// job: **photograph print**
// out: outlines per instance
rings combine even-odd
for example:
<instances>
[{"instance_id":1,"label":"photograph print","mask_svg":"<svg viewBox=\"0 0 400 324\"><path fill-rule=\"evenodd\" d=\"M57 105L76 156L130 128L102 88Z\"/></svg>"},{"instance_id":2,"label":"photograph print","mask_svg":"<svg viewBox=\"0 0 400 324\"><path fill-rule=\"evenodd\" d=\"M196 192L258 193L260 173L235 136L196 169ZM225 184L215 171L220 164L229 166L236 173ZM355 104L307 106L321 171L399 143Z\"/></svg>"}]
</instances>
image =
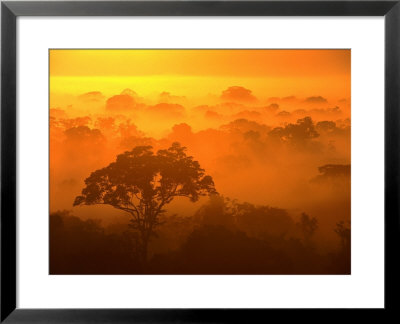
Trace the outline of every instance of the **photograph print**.
<instances>
[{"instance_id":1,"label":"photograph print","mask_svg":"<svg viewBox=\"0 0 400 324\"><path fill-rule=\"evenodd\" d=\"M49 54L49 196L49 274L54 275L139 275L143 274L182 275L246 275L351 274L351 50L343 49L50 49Z\"/></svg>"}]
</instances>

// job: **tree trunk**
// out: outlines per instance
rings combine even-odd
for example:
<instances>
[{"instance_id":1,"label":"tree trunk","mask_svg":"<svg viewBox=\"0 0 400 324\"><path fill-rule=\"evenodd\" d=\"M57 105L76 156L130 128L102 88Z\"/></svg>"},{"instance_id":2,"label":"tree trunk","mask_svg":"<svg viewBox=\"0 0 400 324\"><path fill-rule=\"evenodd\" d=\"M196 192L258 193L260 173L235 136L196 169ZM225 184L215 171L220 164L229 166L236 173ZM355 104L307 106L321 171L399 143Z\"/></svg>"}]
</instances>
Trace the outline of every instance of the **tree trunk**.
<instances>
[{"instance_id":1,"label":"tree trunk","mask_svg":"<svg viewBox=\"0 0 400 324\"><path fill-rule=\"evenodd\" d=\"M142 258L143 264L146 264L147 260L148 243L148 239L144 239L143 241L142 252Z\"/></svg>"},{"instance_id":2,"label":"tree trunk","mask_svg":"<svg viewBox=\"0 0 400 324\"><path fill-rule=\"evenodd\" d=\"M143 268L146 268L148 255L148 246L150 239L151 235L153 232L153 226L154 224L152 220L152 212L149 207L146 211L146 215L144 215L144 222L143 226L140 231L141 237L141 258L140 262L141 262Z\"/></svg>"},{"instance_id":3,"label":"tree trunk","mask_svg":"<svg viewBox=\"0 0 400 324\"><path fill-rule=\"evenodd\" d=\"M141 239L140 256L141 260L140 261L143 267L145 267L147 262L148 249L149 237L147 231L141 233Z\"/></svg>"}]
</instances>

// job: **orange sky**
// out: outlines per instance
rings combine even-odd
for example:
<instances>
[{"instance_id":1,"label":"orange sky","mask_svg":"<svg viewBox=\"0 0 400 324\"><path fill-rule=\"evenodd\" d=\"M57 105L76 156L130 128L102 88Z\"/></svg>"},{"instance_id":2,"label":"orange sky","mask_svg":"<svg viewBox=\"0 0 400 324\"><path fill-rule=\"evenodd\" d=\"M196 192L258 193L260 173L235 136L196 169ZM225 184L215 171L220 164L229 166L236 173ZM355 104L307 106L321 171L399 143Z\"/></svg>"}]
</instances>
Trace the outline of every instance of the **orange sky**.
<instances>
[{"instance_id":1,"label":"orange sky","mask_svg":"<svg viewBox=\"0 0 400 324\"><path fill-rule=\"evenodd\" d=\"M337 98L350 97L350 50L50 50L51 92L79 94L90 91L100 91L108 95L128 87L136 91L139 95L148 96L157 92L168 91L175 94L196 97L209 93L219 92L232 85L240 85L250 89L259 97L300 95L320 95Z\"/></svg>"},{"instance_id":2,"label":"orange sky","mask_svg":"<svg viewBox=\"0 0 400 324\"><path fill-rule=\"evenodd\" d=\"M155 75L230 76L234 75L243 77L290 76L348 75L350 71L350 50L50 50L50 70L52 76L122 76Z\"/></svg>"}]
</instances>

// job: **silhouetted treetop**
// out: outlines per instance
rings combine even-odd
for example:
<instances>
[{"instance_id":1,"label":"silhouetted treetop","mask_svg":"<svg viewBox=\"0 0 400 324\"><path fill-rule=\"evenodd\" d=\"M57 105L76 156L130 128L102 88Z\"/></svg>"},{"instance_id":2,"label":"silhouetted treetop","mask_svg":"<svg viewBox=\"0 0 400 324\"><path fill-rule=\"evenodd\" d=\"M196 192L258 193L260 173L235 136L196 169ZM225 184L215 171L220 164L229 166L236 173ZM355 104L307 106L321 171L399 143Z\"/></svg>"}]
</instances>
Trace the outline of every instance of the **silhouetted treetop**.
<instances>
[{"instance_id":1,"label":"silhouetted treetop","mask_svg":"<svg viewBox=\"0 0 400 324\"><path fill-rule=\"evenodd\" d=\"M306 243L310 243L309 242L311 238L315 233L318 227L318 221L315 217L311 217L307 214L302 212L301 216L300 221L296 224L299 229L301 232Z\"/></svg>"},{"instance_id":2,"label":"silhouetted treetop","mask_svg":"<svg viewBox=\"0 0 400 324\"><path fill-rule=\"evenodd\" d=\"M316 124L316 129L320 131L331 132L333 132L336 128L336 123L333 121L321 121Z\"/></svg>"},{"instance_id":3,"label":"silhouetted treetop","mask_svg":"<svg viewBox=\"0 0 400 324\"><path fill-rule=\"evenodd\" d=\"M103 142L105 141L105 137L104 137L99 129L91 129L87 126L76 126L78 127L73 127L66 130L65 131L66 139L69 141L76 141L83 142L87 141L92 142Z\"/></svg>"},{"instance_id":4,"label":"silhouetted treetop","mask_svg":"<svg viewBox=\"0 0 400 324\"><path fill-rule=\"evenodd\" d=\"M338 180L342 179L347 180L345 179L350 180L351 174L351 165L349 164L345 165L339 164L328 164L318 167L320 174L312 179L311 181L317 183L322 183L327 182L331 180Z\"/></svg>"},{"instance_id":5,"label":"silhouetted treetop","mask_svg":"<svg viewBox=\"0 0 400 324\"><path fill-rule=\"evenodd\" d=\"M211 195L208 202L206 203L197 210L194 216L195 221L202 225L223 226L232 229L235 225L234 213L233 208L233 204L229 198L226 198L221 195Z\"/></svg>"},{"instance_id":6,"label":"silhouetted treetop","mask_svg":"<svg viewBox=\"0 0 400 324\"><path fill-rule=\"evenodd\" d=\"M350 176L351 166L352 165L328 164L318 168L319 172L327 176Z\"/></svg>"},{"instance_id":7,"label":"silhouetted treetop","mask_svg":"<svg viewBox=\"0 0 400 324\"><path fill-rule=\"evenodd\" d=\"M267 206L257 206L247 202L243 203L235 203L234 205L236 220L238 227L244 230L248 235L257 237L265 235L283 235L290 230L293 225L293 221L286 210Z\"/></svg>"},{"instance_id":8,"label":"silhouetted treetop","mask_svg":"<svg viewBox=\"0 0 400 324\"><path fill-rule=\"evenodd\" d=\"M204 173L198 162L191 157L186 155L186 148L174 142L170 148L153 153L151 146L138 146L131 150L117 156L116 161L104 168L93 172L85 181L86 186L82 191L82 195L75 198L74 206L84 204L88 205L95 204L125 205L130 207L136 200L143 201L155 200L160 204L160 208L171 201L175 197L180 196L187 197L196 202L200 196L216 192L212 178Z\"/></svg>"},{"instance_id":9,"label":"silhouetted treetop","mask_svg":"<svg viewBox=\"0 0 400 324\"><path fill-rule=\"evenodd\" d=\"M342 248L346 250L346 249L350 249L351 237L351 233L350 222L346 222L348 223L346 225L344 221L341 221L336 224L336 228L334 229L335 233L339 236L341 243Z\"/></svg>"},{"instance_id":10,"label":"silhouetted treetop","mask_svg":"<svg viewBox=\"0 0 400 324\"><path fill-rule=\"evenodd\" d=\"M268 133L271 137L279 139L286 142L299 143L319 137L319 133L316 131L315 126L311 118L307 116L301 119L298 119L296 124L289 124L284 127L277 127Z\"/></svg>"}]
</instances>

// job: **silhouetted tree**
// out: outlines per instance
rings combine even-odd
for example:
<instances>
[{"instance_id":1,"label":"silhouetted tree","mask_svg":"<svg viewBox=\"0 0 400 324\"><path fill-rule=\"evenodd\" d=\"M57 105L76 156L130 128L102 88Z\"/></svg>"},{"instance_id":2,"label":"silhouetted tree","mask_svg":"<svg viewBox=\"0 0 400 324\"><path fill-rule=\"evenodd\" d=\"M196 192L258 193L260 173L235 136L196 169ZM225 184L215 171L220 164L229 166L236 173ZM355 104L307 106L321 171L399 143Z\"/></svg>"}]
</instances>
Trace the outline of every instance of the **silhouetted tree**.
<instances>
[{"instance_id":1,"label":"silhouetted tree","mask_svg":"<svg viewBox=\"0 0 400 324\"><path fill-rule=\"evenodd\" d=\"M320 174L312 179L311 180L312 183L323 184L330 183L336 185L346 183L350 184L351 174L351 164L346 165L336 164L329 164L318 167Z\"/></svg>"},{"instance_id":2,"label":"silhouetted tree","mask_svg":"<svg viewBox=\"0 0 400 324\"><path fill-rule=\"evenodd\" d=\"M336 128L336 123L333 121L321 121L316 124L316 129L319 131L330 133L332 133Z\"/></svg>"},{"instance_id":3,"label":"silhouetted tree","mask_svg":"<svg viewBox=\"0 0 400 324\"><path fill-rule=\"evenodd\" d=\"M200 196L216 192L212 178L204 173L198 162L193 160L193 157L186 155L186 148L175 142L170 148L153 153L151 146L138 146L131 150L117 156L116 161L107 166L92 173L85 181L86 186L82 191L82 195L75 197L74 206L83 205L106 204L130 214L131 227L139 232L141 237L142 261L147 261L147 248L150 237L154 234L154 229L159 223L159 215L165 212L164 206L179 196L188 198L193 202L197 201Z\"/></svg>"},{"instance_id":4,"label":"silhouetted tree","mask_svg":"<svg viewBox=\"0 0 400 324\"><path fill-rule=\"evenodd\" d=\"M336 261L337 265L343 273L351 273L351 234L350 221L347 226L344 221L340 221L340 222L336 224L336 228L334 229L335 233L339 236L341 248Z\"/></svg>"},{"instance_id":5,"label":"silhouetted tree","mask_svg":"<svg viewBox=\"0 0 400 324\"><path fill-rule=\"evenodd\" d=\"M100 131L101 130L95 129L91 129L87 126L77 126L79 127L74 127L70 128L65 131L66 140L69 142L73 142L90 143L102 144L106 140Z\"/></svg>"},{"instance_id":6,"label":"silhouetted tree","mask_svg":"<svg viewBox=\"0 0 400 324\"><path fill-rule=\"evenodd\" d=\"M305 213L302 213L300 220L301 221L297 223L297 225L301 232L303 236L305 243L309 244L311 238L314 234L316 230L318 227L318 222L316 218L315 217L311 217Z\"/></svg>"},{"instance_id":7,"label":"silhouetted tree","mask_svg":"<svg viewBox=\"0 0 400 324\"><path fill-rule=\"evenodd\" d=\"M207 225L194 230L189 236L174 259L167 261L167 266L176 268L170 271L173 273L200 274L265 274L290 273L292 266L284 251L277 251L270 247L268 243L262 240L249 237L243 232L228 229L222 226L217 226Z\"/></svg>"},{"instance_id":8,"label":"silhouetted tree","mask_svg":"<svg viewBox=\"0 0 400 324\"><path fill-rule=\"evenodd\" d=\"M277 138L284 142L287 142L296 145L304 145L308 141L318 137L319 133L316 131L315 126L311 118L312 117L305 117L301 119L298 119L296 124L289 124L284 127L278 127L269 132L269 135L273 138Z\"/></svg>"},{"instance_id":9,"label":"silhouetted tree","mask_svg":"<svg viewBox=\"0 0 400 324\"><path fill-rule=\"evenodd\" d=\"M58 211L50 214L49 269L51 274L127 274L138 273L142 270L138 261L139 253L136 249L135 233L132 233L126 225L126 231L119 233L107 234L104 228L99 220L90 219L84 220L72 215L69 211Z\"/></svg>"},{"instance_id":10,"label":"silhouetted tree","mask_svg":"<svg viewBox=\"0 0 400 324\"><path fill-rule=\"evenodd\" d=\"M267 135L271 128L267 125L258 123L244 118L239 118L225 125L222 125L220 129L228 131L231 133L239 133L244 134L250 131L256 132L260 135Z\"/></svg>"},{"instance_id":11,"label":"silhouetted tree","mask_svg":"<svg viewBox=\"0 0 400 324\"><path fill-rule=\"evenodd\" d=\"M341 222L340 222L336 224L335 233L339 236L341 244L342 249L344 250L348 250L350 247L351 234L351 230L349 226L348 228L342 220Z\"/></svg>"},{"instance_id":12,"label":"silhouetted tree","mask_svg":"<svg viewBox=\"0 0 400 324\"><path fill-rule=\"evenodd\" d=\"M283 236L289 232L294 224L292 219L288 214L286 210L267 206L257 206L247 202L241 203L235 203L233 204L236 223L238 228L246 232L250 236L257 237L259 238L265 236Z\"/></svg>"},{"instance_id":13,"label":"silhouetted tree","mask_svg":"<svg viewBox=\"0 0 400 324\"><path fill-rule=\"evenodd\" d=\"M231 200L220 195L211 195L209 201L198 209L194 216L195 220L202 225L222 226L230 229L234 227L234 217L232 207Z\"/></svg>"}]
</instances>

